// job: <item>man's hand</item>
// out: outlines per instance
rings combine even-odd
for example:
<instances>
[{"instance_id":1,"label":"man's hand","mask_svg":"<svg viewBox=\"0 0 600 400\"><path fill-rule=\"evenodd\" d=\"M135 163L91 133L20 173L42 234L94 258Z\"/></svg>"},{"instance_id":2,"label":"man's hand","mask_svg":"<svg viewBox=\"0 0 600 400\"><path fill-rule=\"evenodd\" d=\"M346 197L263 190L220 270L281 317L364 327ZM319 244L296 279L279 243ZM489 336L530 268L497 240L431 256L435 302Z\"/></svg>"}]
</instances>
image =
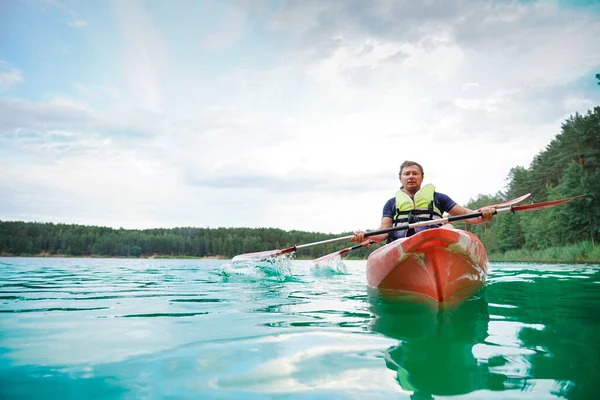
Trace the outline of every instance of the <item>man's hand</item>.
<instances>
[{"instance_id":1,"label":"man's hand","mask_svg":"<svg viewBox=\"0 0 600 400\"><path fill-rule=\"evenodd\" d=\"M354 236L350 239L352 242L361 243L365 240L363 231L356 231L355 233L354 231Z\"/></svg>"},{"instance_id":2,"label":"man's hand","mask_svg":"<svg viewBox=\"0 0 600 400\"><path fill-rule=\"evenodd\" d=\"M482 223L491 222L495 214L495 208L493 207L484 207L478 210L478 211L482 213L482 216L480 217L479 218Z\"/></svg>"}]
</instances>

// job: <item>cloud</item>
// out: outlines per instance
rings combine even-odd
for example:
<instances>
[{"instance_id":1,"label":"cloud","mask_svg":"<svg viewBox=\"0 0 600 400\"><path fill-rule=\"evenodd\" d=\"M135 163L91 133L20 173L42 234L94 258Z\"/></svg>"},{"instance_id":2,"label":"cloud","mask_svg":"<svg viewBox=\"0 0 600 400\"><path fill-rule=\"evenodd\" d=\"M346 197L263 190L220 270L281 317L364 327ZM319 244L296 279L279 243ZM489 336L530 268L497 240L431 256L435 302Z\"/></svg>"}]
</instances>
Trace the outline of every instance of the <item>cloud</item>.
<instances>
[{"instance_id":1,"label":"cloud","mask_svg":"<svg viewBox=\"0 0 600 400\"><path fill-rule=\"evenodd\" d=\"M100 223L122 226L267 226L336 232L377 226L383 204L398 189L397 166L407 158L423 163L427 180L462 204L479 193L494 193L503 187L509 168L526 164L560 131L560 121L575 111L584 112L600 100L594 78L600 59L595 38L600 36L598 15L586 8L563 7L564 2L440 1L304 1L277 3L203 3L202 11L218 24L180 28L172 23L181 20L167 8L136 1L112 3L117 31L94 31L105 26L90 19L89 35L113 33L120 37L106 54L100 45L93 65L100 71L118 70L117 74L72 77L74 81L48 81L34 93L20 92L12 99L0 99L0 190L8 194L0 208L13 217L37 215L66 220L91 221L94 213ZM36 204L40 198L52 199L47 209ZM84 20L72 14L70 21ZM193 13L183 7L176 12Z\"/></svg>"},{"instance_id":2,"label":"cloud","mask_svg":"<svg viewBox=\"0 0 600 400\"><path fill-rule=\"evenodd\" d=\"M58 8L68 15L76 15L76 12L74 11L66 5L62 1L58 0L42 0L42 3L51 5Z\"/></svg>"},{"instance_id":3,"label":"cloud","mask_svg":"<svg viewBox=\"0 0 600 400\"><path fill-rule=\"evenodd\" d=\"M82 28L88 25L87 21L84 20L79 17L79 13L67 5L63 2L58 0L42 0L42 3L48 4L60 10L65 14L69 16L72 20L67 22L67 26L74 28Z\"/></svg>"},{"instance_id":4,"label":"cloud","mask_svg":"<svg viewBox=\"0 0 600 400\"><path fill-rule=\"evenodd\" d=\"M423 4L411 1L379 2L368 3L351 1L343 2L311 1L286 3L273 18L271 29L285 32L304 27L300 46L293 51L305 60L330 60L343 48L360 49L367 41L377 41L397 46L410 45L416 58L431 54L446 47L459 49L464 54L463 71L473 76L494 81L510 78L513 82L541 80L549 83L561 79L572 80L600 63L595 39L600 33L596 14L586 9L562 7L552 2L492 2L440 1ZM438 58L419 60L431 67ZM497 68L504 64L507 68ZM416 60L404 60L408 63Z\"/></svg>"},{"instance_id":5,"label":"cloud","mask_svg":"<svg viewBox=\"0 0 600 400\"><path fill-rule=\"evenodd\" d=\"M89 24L84 20L79 19L67 23L71 27L77 28L81 28L86 26Z\"/></svg>"},{"instance_id":6,"label":"cloud","mask_svg":"<svg viewBox=\"0 0 600 400\"><path fill-rule=\"evenodd\" d=\"M276 175L269 176L264 173L256 173L248 172L243 171L230 171L226 173L222 171L208 174L204 173L187 176L187 181L196 186L218 189L258 189L262 192L269 193L328 193L341 191L350 192L356 192L367 191L375 185L383 183L387 177L373 175L349 180L342 176L325 175L307 171L298 170Z\"/></svg>"},{"instance_id":7,"label":"cloud","mask_svg":"<svg viewBox=\"0 0 600 400\"><path fill-rule=\"evenodd\" d=\"M83 104L67 98L56 98L48 102L36 103L20 100L0 100L0 143L8 155L19 154L28 155L34 164L38 161L45 162L52 157L62 157L96 153L102 149L134 146L141 149L152 144L151 138L156 136L165 118L146 110L134 109L124 109L101 113L96 113Z\"/></svg>"},{"instance_id":8,"label":"cloud","mask_svg":"<svg viewBox=\"0 0 600 400\"><path fill-rule=\"evenodd\" d=\"M232 46L238 43L243 38L245 31L246 15L245 11L242 7L238 7L234 4L230 4L226 11L220 20L216 32L205 35L202 41L203 47L208 50L213 50Z\"/></svg>"},{"instance_id":9,"label":"cloud","mask_svg":"<svg viewBox=\"0 0 600 400\"><path fill-rule=\"evenodd\" d=\"M6 134L15 129L48 129L65 128L82 127L90 120L90 116L89 112L78 107L63 104L43 103L34 103L22 100L0 100L0 133Z\"/></svg>"},{"instance_id":10,"label":"cloud","mask_svg":"<svg viewBox=\"0 0 600 400\"><path fill-rule=\"evenodd\" d=\"M13 86L22 82L23 82L23 75L22 71L9 65L9 64L1 60L0 61L0 91L8 90Z\"/></svg>"},{"instance_id":11,"label":"cloud","mask_svg":"<svg viewBox=\"0 0 600 400\"><path fill-rule=\"evenodd\" d=\"M600 65L600 57L594 37L600 36L597 15L584 9L560 8L554 3L442 2L433 1L425 5L412 2L376 2L372 6L354 2L291 2L281 9L271 26L280 31L293 30L300 26L306 27L301 46L293 50L297 56L296 62L306 66L307 76L322 86L328 87L333 101L334 96L357 108L381 108L381 104L398 104L401 110L407 100L419 103L422 118L447 120L482 121L478 126L460 126L455 135L465 136L482 133L482 125L495 126L501 121L529 124L552 118L554 124L557 113L562 116L564 99L571 96L573 83ZM591 93L586 93L579 103L589 104ZM464 91L465 82L472 88L468 93ZM513 138L521 134L519 130L512 130Z\"/></svg>"},{"instance_id":12,"label":"cloud","mask_svg":"<svg viewBox=\"0 0 600 400\"><path fill-rule=\"evenodd\" d=\"M161 112L165 105L163 97L162 81L168 64L168 54L165 48L165 43L160 31L156 28L148 11L140 0L118 1L112 3L117 23L122 34L123 44L124 68L132 102L141 108L145 108L154 112Z\"/></svg>"}]
</instances>

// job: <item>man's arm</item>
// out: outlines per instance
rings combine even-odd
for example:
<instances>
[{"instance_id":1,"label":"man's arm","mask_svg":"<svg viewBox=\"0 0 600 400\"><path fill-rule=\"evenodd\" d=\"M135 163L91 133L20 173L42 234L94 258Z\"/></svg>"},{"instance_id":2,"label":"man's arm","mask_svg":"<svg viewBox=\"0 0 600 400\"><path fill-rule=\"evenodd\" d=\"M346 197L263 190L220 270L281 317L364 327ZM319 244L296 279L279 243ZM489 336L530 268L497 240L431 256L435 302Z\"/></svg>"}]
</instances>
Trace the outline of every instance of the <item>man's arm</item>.
<instances>
[{"instance_id":1,"label":"man's arm","mask_svg":"<svg viewBox=\"0 0 600 400\"><path fill-rule=\"evenodd\" d=\"M383 217L381 221L380 227L377 229L384 229L391 228L393 223L392 218L388 217ZM366 232L360 231L356 231L352 239L350 240L354 242L361 243L365 240L364 233ZM389 233L379 234L380 235L369 236L368 239L376 242L380 242L386 240Z\"/></svg>"},{"instance_id":2,"label":"man's arm","mask_svg":"<svg viewBox=\"0 0 600 400\"><path fill-rule=\"evenodd\" d=\"M489 222L493 219L495 209L491 207L484 207L477 211L469 209L457 204L449 210L448 213L453 216L475 213L481 211L484 216L463 220L470 224L479 224Z\"/></svg>"}]
</instances>

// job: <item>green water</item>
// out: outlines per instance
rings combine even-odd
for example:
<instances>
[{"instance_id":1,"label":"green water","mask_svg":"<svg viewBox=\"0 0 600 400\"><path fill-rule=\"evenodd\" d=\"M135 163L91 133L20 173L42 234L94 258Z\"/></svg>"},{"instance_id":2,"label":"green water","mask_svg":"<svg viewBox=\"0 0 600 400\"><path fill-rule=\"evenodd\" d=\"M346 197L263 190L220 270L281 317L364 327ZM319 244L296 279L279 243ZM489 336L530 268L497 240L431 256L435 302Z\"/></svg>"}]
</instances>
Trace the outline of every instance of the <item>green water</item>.
<instances>
[{"instance_id":1,"label":"green water","mask_svg":"<svg viewBox=\"0 0 600 400\"><path fill-rule=\"evenodd\" d=\"M394 303L367 290L363 261L346 261L344 265L315 268L307 261L258 265L232 266L229 261L0 258L0 399L183 399L187 398L230 399L379 399L480 398L547 398L596 399L600 377L600 266L494 263L486 289L452 312L437 313L420 306Z\"/></svg>"}]
</instances>

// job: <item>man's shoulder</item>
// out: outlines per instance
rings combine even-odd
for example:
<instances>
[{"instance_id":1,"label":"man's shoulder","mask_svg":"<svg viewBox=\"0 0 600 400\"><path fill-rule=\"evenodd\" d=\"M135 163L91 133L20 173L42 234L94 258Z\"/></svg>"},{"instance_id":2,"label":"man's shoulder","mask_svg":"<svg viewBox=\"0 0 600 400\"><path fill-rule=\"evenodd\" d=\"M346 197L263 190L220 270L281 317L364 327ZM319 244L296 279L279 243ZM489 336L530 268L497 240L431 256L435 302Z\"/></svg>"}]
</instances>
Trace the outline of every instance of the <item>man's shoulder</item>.
<instances>
[{"instance_id":1,"label":"man's shoulder","mask_svg":"<svg viewBox=\"0 0 600 400\"><path fill-rule=\"evenodd\" d=\"M434 201L438 207L442 208L444 212L448 211L454 207L457 203L453 200L447 195L443 193L438 192L434 192Z\"/></svg>"},{"instance_id":2,"label":"man's shoulder","mask_svg":"<svg viewBox=\"0 0 600 400\"><path fill-rule=\"evenodd\" d=\"M442 199L444 200L449 199L449 196L443 193L442 193L435 191L434 194L434 199Z\"/></svg>"},{"instance_id":3,"label":"man's shoulder","mask_svg":"<svg viewBox=\"0 0 600 400\"><path fill-rule=\"evenodd\" d=\"M392 208L390 209L395 209L396 202L396 198L394 197L392 198L391 198L385 203L384 208L385 209Z\"/></svg>"},{"instance_id":4,"label":"man's shoulder","mask_svg":"<svg viewBox=\"0 0 600 400\"><path fill-rule=\"evenodd\" d=\"M384 217L389 216L393 216L395 213L396 204L396 200L395 197L390 199L385 203L385 204L383 208L383 215Z\"/></svg>"}]
</instances>

